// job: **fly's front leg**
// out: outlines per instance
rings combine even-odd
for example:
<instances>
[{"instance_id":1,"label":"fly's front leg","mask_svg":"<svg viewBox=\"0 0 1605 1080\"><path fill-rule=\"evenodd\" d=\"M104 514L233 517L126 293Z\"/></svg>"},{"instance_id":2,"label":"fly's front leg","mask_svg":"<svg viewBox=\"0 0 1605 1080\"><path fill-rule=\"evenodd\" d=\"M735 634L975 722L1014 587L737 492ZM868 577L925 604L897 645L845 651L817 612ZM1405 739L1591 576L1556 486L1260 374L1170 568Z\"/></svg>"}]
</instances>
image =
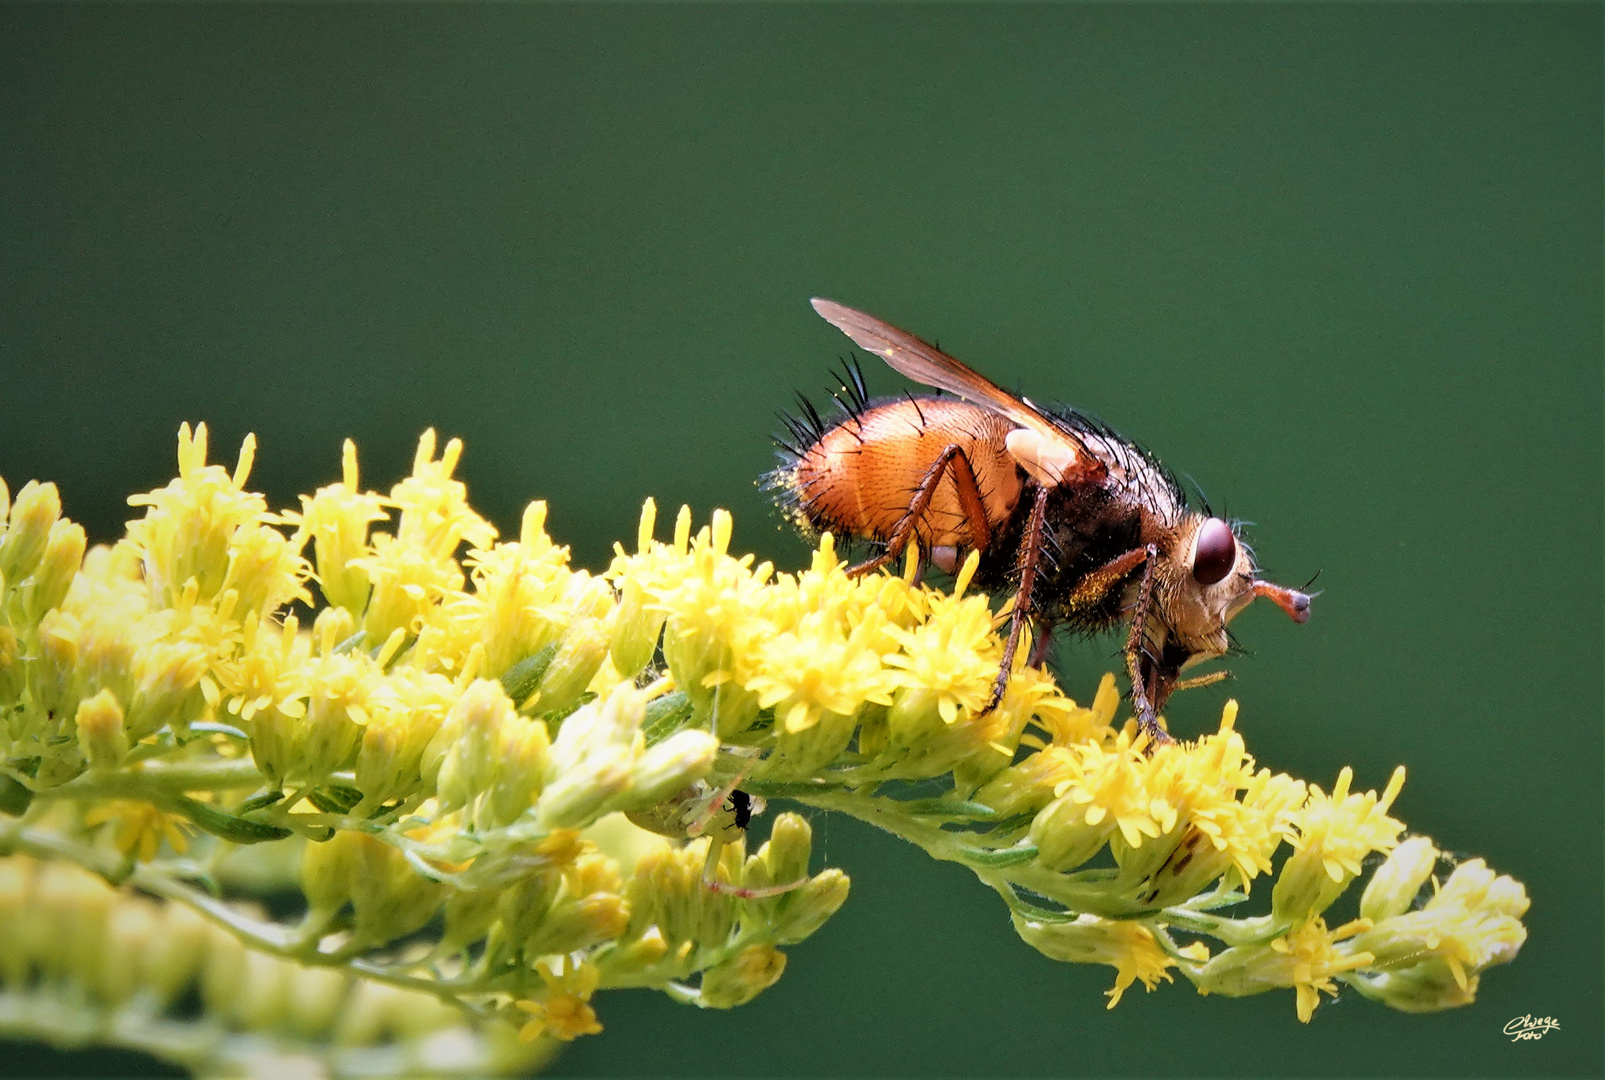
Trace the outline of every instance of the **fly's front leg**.
<instances>
[{"instance_id":1,"label":"fly's front leg","mask_svg":"<svg viewBox=\"0 0 1605 1080\"><path fill-rule=\"evenodd\" d=\"M888 538L885 550L875 557L848 569L846 574L855 577L872 572L894 561L902 555L916 528L926 513L944 474L951 472L970 534L974 550L985 550L990 541L990 528L973 468L962 447L957 444L948 444L922 479L905 514L899 519Z\"/></svg>"},{"instance_id":2,"label":"fly's front leg","mask_svg":"<svg viewBox=\"0 0 1605 1080\"><path fill-rule=\"evenodd\" d=\"M1171 688L1171 693L1187 690L1203 688L1217 684L1232 677L1230 672L1224 670L1179 680Z\"/></svg>"},{"instance_id":3,"label":"fly's front leg","mask_svg":"<svg viewBox=\"0 0 1605 1080\"><path fill-rule=\"evenodd\" d=\"M1169 737L1157 724L1157 707L1162 703L1161 684L1156 664L1149 672L1144 663L1148 616L1152 607L1155 572L1157 564L1157 547L1151 544L1127 551L1087 574L1076 584L1067 601L1072 610L1085 611L1099 606L1141 566L1142 571L1131 616L1131 624L1124 652L1136 715L1141 729L1149 734L1154 743L1169 741Z\"/></svg>"},{"instance_id":4,"label":"fly's front leg","mask_svg":"<svg viewBox=\"0 0 1605 1080\"><path fill-rule=\"evenodd\" d=\"M1140 729L1149 735L1154 745L1171 741L1170 736L1159 727L1154 697L1159 687L1150 685L1142 662L1146 655L1147 623L1151 608L1157 556L1157 546L1150 544L1145 547L1120 558L1125 559L1135 554L1144 565L1133 610L1125 652L1128 674L1131 681L1134 707ZM1154 673L1157 678L1157 665Z\"/></svg>"}]
</instances>

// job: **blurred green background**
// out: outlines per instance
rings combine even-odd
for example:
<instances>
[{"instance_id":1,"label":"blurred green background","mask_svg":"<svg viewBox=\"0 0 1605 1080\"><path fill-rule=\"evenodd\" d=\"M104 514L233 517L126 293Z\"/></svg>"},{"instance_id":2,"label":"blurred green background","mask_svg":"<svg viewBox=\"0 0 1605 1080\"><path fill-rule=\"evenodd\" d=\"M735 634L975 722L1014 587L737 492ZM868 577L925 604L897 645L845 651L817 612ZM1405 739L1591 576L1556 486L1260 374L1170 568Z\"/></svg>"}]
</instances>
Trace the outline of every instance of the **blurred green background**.
<instances>
[{"instance_id":1,"label":"blurred green background","mask_svg":"<svg viewBox=\"0 0 1605 1080\"><path fill-rule=\"evenodd\" d=\"M1005 384L1087 408L1148 445L1242 518L1271 572L1294 585L1321 571L1315 618L1296 628L1268 605L1239 619L1238 681L1173 703L1173 730L1211 728L1229 692L1260 761L1328 785L1345 762L1372 788L1402 761L1411 774L1397 812L1415 829L1526 881L1534 900L1526 949L1466 1010L1412 1018L1348 996L1299 1026L1290 993L1228 1002L1174 984L1103 1011L1112 970L1053 964L1014 939L1000 902L968 876L847 821L815 820L819 847L854 877L853 898L760 1000L731 1014L691 1011L645 991L604 997L605 1035L576 1043L557 1068L568 1075L1600 1075L1601 1062L1601 175L1601 8L1597 5L1121 5L37 6L0 7L0 475L54 479L93 538L119 534L128 496L170 477L179 420L207 419L227 460L248 430L262 442L255 479L276 505L337 478L341 438L356 437L368 483L393 483L426 425L467 440L463 473L478 506L507 532L530 497L550 499L552 532L593 568L633 529L642 497L734 511L739 545L793 567L805 557L752 482L772 461L769 434L794 389L818 390L847 342L806 307L819 293L865 308L940 343ZM0 1048L0 1074L139 1072L143 1059ZM1113 640L1060 650L1069 692L1085 697L1116 651ZM1515 1045L1500 1029L1523 1012L1557 1017L1561 1030ZM902 389L888 369L869 368L873 389Z\"/></svg>"}]
</instances>

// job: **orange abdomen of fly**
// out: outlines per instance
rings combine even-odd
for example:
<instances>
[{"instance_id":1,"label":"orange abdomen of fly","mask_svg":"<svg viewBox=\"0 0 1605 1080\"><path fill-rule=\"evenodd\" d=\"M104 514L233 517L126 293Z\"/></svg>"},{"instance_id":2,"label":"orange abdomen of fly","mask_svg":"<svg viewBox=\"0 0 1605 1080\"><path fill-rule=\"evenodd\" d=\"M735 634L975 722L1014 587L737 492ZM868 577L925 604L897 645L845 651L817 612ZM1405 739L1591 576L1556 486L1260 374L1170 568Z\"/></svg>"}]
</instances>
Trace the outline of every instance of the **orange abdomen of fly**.
<instances>
[{"instance_id":1,"label":"orange abdomen of fly","mask_svg":"<svg viewBox=\"0 0 1605 1080\"><path fill-rule=\"evenodd\" d=\"M800 448L785 477L799 513L815 530L885 540L910 509L911 499L950 444L959 446L973 471L987 522L994 529L1007 521L1019 500L1024 478L1004 442L1014 423L987 410L957 399L909 397L866 406ZM936 545L976 548L951 469L943 477L914 527L921 546L927 553Z\"/></svg>"}]
</instances>

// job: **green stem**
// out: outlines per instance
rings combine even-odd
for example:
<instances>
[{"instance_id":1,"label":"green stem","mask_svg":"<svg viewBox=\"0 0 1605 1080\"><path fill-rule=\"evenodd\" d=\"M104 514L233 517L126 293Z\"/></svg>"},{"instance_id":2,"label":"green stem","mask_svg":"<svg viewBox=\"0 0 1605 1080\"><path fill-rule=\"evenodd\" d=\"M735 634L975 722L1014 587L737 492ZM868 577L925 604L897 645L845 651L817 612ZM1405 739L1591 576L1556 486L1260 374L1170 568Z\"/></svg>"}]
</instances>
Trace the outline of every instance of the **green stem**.
<instances>
[{"instance_id":1,"label":"green stem","mask_svg":"<svg viewBox=\"0 0 1605 1080\"><path fill-rule=\"evenodd\" d=\"M1165 908L1157 917L1162 922L1177 928L1214 937L1229 946L1261 945L1266 943L1286 932L1288 926L1268 915L1254 918L1234 919L1211 915L1181 906Z\"/></svg>"},{"instance_id":2,"label":"green stem","mask_svg":"<svg viewBox=\"0 0 1605 1080\"><path fill-rule=\"evenodd\" d=\"M951 832L921 817L905 812L894 803L846 792L823 792L791 798L810 806L845 813L921 847L935 859L963 864L996 889L994 878L1025 889L1056 902L1073 911L1088 912L1111 918L1128 918L1149 913L1151 909L1096 883L1087 883L1028 862L999 868L995 851L976 848L964 842L974 834Z\"/></svg>"},{"instance_id":3,"label":"green stem","mask_svg":"<svg viewBox=\"0 0 1605 1080\"><path fill-rule=\"evenodd\" d=\"M121 769L113 772L88 772L60 786L37 791L37 795L45 798L82 800L98 798L128 797L143 798L194 791L228 790L261 786L265 778L249 758L229 760L167 764L148 763L136 768Z\"/></svg>"},{"instance_id":4,"label":"green stem","mask_svg":"<svg viewBox=\"0 0 1605 1080\"><path fill-rule=\"evenodd\" d=\"M0 855L21 852L42 860L65 859L115 884L121 883L127 876L127 867L123 859L62 837L58 834L38 829L17 829L0 836Z\"/></svg>"}]
</instances>

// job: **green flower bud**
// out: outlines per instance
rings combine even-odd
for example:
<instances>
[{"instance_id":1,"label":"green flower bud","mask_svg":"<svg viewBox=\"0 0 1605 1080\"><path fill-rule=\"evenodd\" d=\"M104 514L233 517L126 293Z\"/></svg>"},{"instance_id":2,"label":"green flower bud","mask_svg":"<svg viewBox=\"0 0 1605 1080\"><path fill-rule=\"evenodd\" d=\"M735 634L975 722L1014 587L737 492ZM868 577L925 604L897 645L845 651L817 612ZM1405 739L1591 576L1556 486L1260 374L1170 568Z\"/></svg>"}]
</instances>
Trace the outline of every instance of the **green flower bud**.
<instances>
[{"instance_id":1,"label":"green flower bud","mask_svg":"<svg viewBox=\"0 0 1605 1080\"><path fill-rule=\"evenodd\" d=\"M61 506L59 494L54 484L29 481L19 492L10 509L9 522L5 531L0 537L0 576L5 582L15 584L33 573L47 547L51 530L60 517Z\"/></svg>"},{"instance_id":2,"label":"green flower bud","mask_svg":"<svg viewBox=\"0 0 1605 1080\"><path fill-rule=\"evenodd\" d=\"M354 912L354 938L362 943L378 945L403 937L421 928L434 916L444 899L445 886L417 873L398 850L382 841L364 834L351 833L349 842L354 849L355 870L350 881L351 901Z\"/></svg>"},{"instance_id":3,"label":"green flower bud","mask_svg":"<svg viewBox=\"0 0 1605 1080\"><path fill-rule=\"evenodd\" d=\"M453 955L484 937L496 920L503 891L496 889L454 890L447 897L443 907L444 930L437 952L442 955Z\"/></svg>"},{"instance_id":4,"label":"green flower bud","mask_svg":"<svg viewBox=\"0 0 1605 1080\"><path fill-rule=\"evenodd\" d=\"M30 964L27 943L29 936L27 922L33 906L32 888L34 877L34 863L26 856L11 856L0 860L0 983L13 990L21 989L29 974ZM0 494L4 483L0 482Z\"/></svg>"},{"instance_id":5,"label":"green flower bud","mask_svg":"<svg viewBox=\"0 0 1605 1080\"><path fill-rule=\"evenodd\" d=\"M692 707L691 726L712 730L722 739L731 739L750 728L760 713L759 695L742 687L731 675L735 665L734 655L728 644L677 632L673 621L665 626L662 646L665 659L677 687L687 695Z\"/></svg>"},{"instance_id":6,"label":"green flower bud","mask_svg":"<svg viewBox=\"0 0 1605 1080\"><path fill-rule=\"evenodd\" d=\"M1293 985L1287 953L1272 948L1269 944L1227 948L1215 954L1200 970L1194 980L1201 992L1236 997L1247 996Z\"/></svg>"},{"instance_id":7,"label":"green flower bud","mask_svg":"<svg viewBox=\"0 0 1605 1080\"><path fill-rule=\"evenodd\" d=\"M39 625L39 662L26 665L33 701L39 712L61 715L76 708L75 676L80 654L81 625L76 617L59 609L47 613Z\"/></svg>"},{"instance_id":8,"label":"green flower bud","mask_svg":"<svg viewBox=\"0 0 1605 1080\"><path fill-rule=\"evenodd\" d=\"M86 931L104 918L114 902L114 894L104 882L69 864L51 862L40 866L34 884L35 911L24 945L40 971L50 977L77 978L97 970L96 959L101 944L97 936Z\"/></svg>"},{"instance_id":9,"label":"green flower bud","mask_svg":"<svg viewBox=\"0 0 1605 1080\"><path fill-rule=\"evenodd\" d=\"M275 706L256 711L249 724L251 756L258 768L273 785L282 785L290 776L298 774L302 761L302 726L298 718L287 715Z\"/></svg>"},{"instance_id":10,"label":"green flower bud","mask_svg":"<svg viewBox=\"0 0 1605 1080\"><path fill-rule=\"evenodd\" d=\"M1187 828L1179 844L1165 847L1169 854L1162 865L1152 874L1147 886L1138 896L1138 901L1151 908L1162 908L1187 901L1205 891L1233 867L1229 853L1216 847L1205 834L1195 828Z\"/></svg>"},{"instance_id":11,"label":"green flower bud","mask_svg":"<svg viewBox=\"0 0 1605 1080\"><path fill-rule=\"evenodd\" d=\"M733 1008L747 1003L778 980L786 967L786 955L769 944L753 944L732 958L703 972L698 1005L713 1008Z\"/></svg>"},{"instance_id":12,"label":"green flower bud","mask_svg":"<svg viewBox=\"0 0 1605 1080\"><path fill-rule=\"evenodd\" d=\"M770 767L803 775L812 775L834 761L850 744L858 725L857 717L830 712L826 712L811 726L801 731L791 732L782 729L777 735L775 748L769 756L768 763Z\"/></svg>"},{"instance_id":13,"label":"green flower bud","mask_svg":"<svg viewBox=\"0 0 1605 1080\"><path fill-rule=\"evenodd\" d=\"M1275 919L1289 924L1298 923L1324 912L1347 887L1353 877L1345 869L1324 860L1319 846L1291 852L1283 865L1272 891L1272 911Z\"/></svg>"},{"instance_id":14,"label":"green flower bud","mask_svg":"<svg viewBox=\"0 0 1605 1080\"><path fill-rule=\"evenodd\" d=\"M889 745L890 735L887 708L872 705L861 711L857 745L859 752L869 758L878 757L886 751Z\"/></svg>"},{"instance_id":15,"label":"green flower bud","mask_svg":"<svg viewBox=\"0 0 1605 1080\"><path fill-rule=\"evenodd\" d=\"M556 653L540 680L534 707L536 711L545 714L561 714L572 708L581 698L608 655L608 632L603 620L582 616L573 622L563 637ZM597 582L604 589L606 584Z\"/></svg>"},{"instance_id":16,"label":"green flower bud","mask_svg":"<svg viewBox=\"0 0 1605 1080\"><path fill-rule=\"evenodd\" d=\"M437 790L442 811L448 812L467 805L492 786L498 769L501 733L509 718L515 715L513 706L497 681L477 680L461 695L445 722L457 732L455 741L442 762Z\"/></svg>"},{"instance_id":17,"label":"green flower bud","mask_svg":"<svg viewBox=\"0 0 1605 1080\"><path fill-rule=\"evenodd\" d=\"M637 861L627 893L640 929L655 924L660 930L672 954L685 942L721 942L727 940L734 925L735 905L731 897L708 890L701 881L708 845L704 838L682 848L668 848L647 852ZM726 844L724 857L736 866L741 856L742 843Z\"/></svg>"},{"instance_id":18,"label":"green flower bud","mask_svg":"<svg viewBox=\"0 0 1605 1080\"><path fill-rule=\"evenodd\" d=\"M282 965L285 969L286 983L284 1026L294 1036L307 1040L320 1040L333 1026L339 1016L353 981L350 974L324 967L306 967Z\"/></svg>"},{"instance_id":19,"label":"green flower bud","mask_svg":"<svg viewBox=\"0 0 1605 1080\"><path fill-rule=\"evenodd\" d=\"M647 750L633 765L628 805L646 807L660 803L692 783L705 777L712 768L720 745L718 739L707 731L689 729L680 731Z\"/></svg>"},{"instance_id":20,"label":"green flower bud","mask_svg":"<svg viewBox=\"0 0 1605 1080\"><path fill-rule=\"evenodd\" d=\"M1183 823L1157 836L1150 836L1142 832L1137 832L1138 844L1129 843L1125 830L1117 830L1110 840L1110 849L1120 871L1119 880L1122 886L1129 888L1135 887L1139 893L1151 895L1153 891L1153 878L1169 863L1179 844L1186 836L1187 826Z\"/></svg>"},{"instance_id":21,"label":"green flower bud","mask_svg":"<svg viewBox=\"0 0 1605 1080\"><path fill-rule=\"evenodd\" d=\"M666 617L662 611L648 609L641 585L634 578L625 581L610 623L609 653L616 671L625 679L633 679L650 663L656 650Z\"/></svg>"},{"instance_id":22,"label":"green flower bud","mask_svg":"<svg viewBox=\"0 0 1605 1080\"><path fill-rule=\"evenodd\" d=\"M1409 911L1421 889L1431 875L1440 854L1427 836L1414 836L1402 842L1373 874L1362 895L1360 906L1360 916L1378 922Z\"/></svg>"},{"instance_id":23,"label":"green flower bud","mask_svg":"<svg viewBox=\"0 0 1605 1080\"><path fill-rule=\"evenodd\" d=\"M1519 919L1529 910L1530 902L1523 885L1520 881L1501 874L1489 886L1485 894L1485 903L1488 909Z\"/></svg>"},{"instance_id":24,"label":"green flower bud","mask_svg":"<svg viewBox=\"0 0 1605 1080\"><path fill-rule=\"evenodd\" d=\"M501 924L502 938L514 951L520 950L525 940L537 933L541 925L547 921L562 884L562 876L559 872L549 870L526 876L511 887L494 894L496 898L496 920ZM465 919L472 915L477 922L478 912L465 911L458 917Z\"/></svg>"},{"instance_id":25,"label":"green flower bud","mask_svg":"<svg viewBox=\"0 0 1605 1080\"><path fill-rule=\"evenodd\" d=\"M209 938L201 967L200 992L202 1003L207 1012L221 1016L232 1016L241 997L248 997L258 991L247 980L248 949L232 935L225 932L212 932Z\"/></svg>"},{"instance_id":26,"label":"green flower bud","mask_svg":"<svg viewBox=\"0 0 1605 1080\"><path fill-rule=\"evenodd\" d=\"M1519 920L1511 916L1487 911L1468 912L1451 905L1434 909L1425 909L1386 919L1355 938L1354 948L1372 953L1376 959L1368 967L1386 969L1412 965L1436 954L1447 963L1452 973L1458 966L1462 978L1514 958L1526 938L1526 932Z\"/></svg>"},{"instance_id":27,"label":"green flower bud","mask_svg":"<svg viewBox=\"0 0 1605 1080\"><path fill-rule=\"evenodd\" d=\"M497 777L488 801L488 821L497 825L509 824L517 819L533 804L541 789L549 763L550 741L546 724L538 719L531 719L509 712L501 731Z\"/></svg>"},{"instance_id":28,"label":"green flower bud","mask_svg":"<svg viewBox=\"0 0 1605 1080\"><path fill-rule=\"evenodd\" d=\"M77 689L82 695L100 689L110 689L126 707L132 707L136 688L134 665L140 642L116 616L100 611L86 611L72 617L78 638ZM68 614L58 609L41 620L41 624L56 624L58 617ZM154 727L132 736L136 740L153 731Z\"/></svg>"},{"instance_id":29,"label":"green flower bud","mask_svg":"<svg viewBox=\"0 0 1605 1080\"><path fill-rule=\"evenodd\" d=\"M209 657L206 647L196 642L152 642L141 647L133 654L131 666L137 683L129 709L130 738L137 740L168 725L182 736L190 717L200 714L203 697L200 682L208 669Z\"/></svg>"},{"instance_id":30,"label":"green flower bud","mask_svg":"<svg viewBox=\"0 0 1605 1080\"><path fill-rule=\"evenodd\" d=\"M306 922L310 925L319 926L325 923L351 898L352 882L359 869L359 854L356 841L359 834L339 830L328 841L308 843L304 849L300 871L300 884L309 906Z\"/></svg>"},{"instance_id":31,"label":"green flower bud","mask_svg":"<svg viewBox=\"0 0 1605 1080\"><path fill-rule=\"evenodd\" d=\"M1469 1005L1475 998L1480 978L1474 974L1466 977L1464 984L1457 980L1449 964L1442 958L1435 957L1424 962L1399 971L1385 973L1365 979L1364 986L1366 995L1406 1013L1425 1013Z\"/></svg>"},{"instance_id":32,"label":"green flower bud","mask_svg":"<svg viewBox=\"0 0 1605 1080\"><path fill-rule=\"evenodd\" d=\"M781 913L774 925L774 938L780 944L796 944L810 936L824 924L842 905L848 897L850 881L846 874L835 868L827 868L799 889L781 896Z\"/></svg>"},{"instance_id":33,"label":"green flower bud","mask_svg":"<svg viewBox=\"0 0 1605 1080\"><path fill-rule=\"evenodd\" d=\"M1475 858L1464 862L1455 867L1449 878L1439 890L1430 903L1433 907L1456 906L1469 911L1480 910L1487 906L1487 894L1498 878L1483 859ZM1519 915L1526 910L1524 905Z\"/></svg>"},{"instance_id":34,"label":"green flower bud","mask_svg":"<svg viewBox=\"0 0 1605 1080\"><path fill-rule=\"evenodd\" d=\"M943 731L946 727L939 710L940 695L930 690L917 687L904 687L897 692L887 715L889 738L892 750L906 752Z\"/></svg>"},{"instance_id":35,"label":"green flower bud","mask_svg":"<svg viewBox=\"0 0 1605 1080\"><path fill-rule=\"evenodd\" d=\"M111 912L103 935L104 946L97 987L104 1000L112 1004L121 1004L141 988L139 960L151 945L160 927L160 923L155 905L137 898L124 898Z\"/></svg>"},{"instance_id":36,"label":"green flower bud","mask_svg":"<svg viewBox=\"0 0 1605 1080\"><path fill-rule=\"evenodd\" d=\"M15 703L19 698L26 681L26 668L21 659L18 641L15 633L8 626L0 625L0 706L5 706Z\"/></svg>"},{"instance_id":37,"label":"green flower bud","mask_svg":"<svg viewBox=\"0 0 1605 1080\"><path fill-rule=\"evenodd\" d=\"M1442 974L1435 965L1441 965L1460 991L1473 994L1475 975L1486 968L1512 960L1527 937L1519 918L1528 908L1524 889L1510 878L1495 875L1481 859L1464 862L1423 908L1381 919L1354 939L1351 947L1373 954L1372 969L1424 968L1393 985L1393 992L1407 997L1415 1010L1447 1006L1428 1004L1440 998L1454 1004L1456 994L1440 986Z\"/></svg>"},{"instance_id":38,"label":"green flower bud","mask_svg":"<svg viewBox=\"0 0 1605 1080\"><path fill-rule=\"evenodd\" d=\"M162 905L160 928L152 935L150 947L143 954L141 968L141 984L164 1006L171 1004L190 986L214 936L224 936L212 928L202 915L183 904L170 902Z\"/></svg>"},{"instance_id":39,"label":"green flower bud","mask_svg":"<svg viewBox=\"0 0 1605 1080\"><path fill-rule=\"evenodd\" d=\"M449 714L444 703L457 697L449 681L432 674L415 674L412 685L402 687L398 698L376 709L370 701L367 710L369 716L355 768L355 785L371 805L411 795L426 781L423 769L439 770L437 765L425 764L426 751L440 750L443 755L449 744L435 742L436 736L450 726L441 722ZM390 679L397 680L397 672Z\"/></svg>"},{"instance_id":40,"label":"green flower bud","mask_svg":"<svg viewBox=\"0 0 1605 1080\"><path fill-rule=\"evenodd\" d=\"M281 1026L289 1009L291 966L273 956L247 949L239 969L239 977L246 992L236 995L229 1013L241 1027L249 1031L273 1031Z\"/></svg>"},{"instance_id":41,"label":"green flower bud","mask_svg":"<svg viewBox=\"0 0 1605 1080\"><path fill-rule=\"evenodd\" d=\"M594 892L581 897L560 899L550 910L544 920L532 929L522 942L523 955L528 958L587 949L622 936L629 925L630 912L629 903L623 897L611 892Z\"/></svg>"},{"instance_id":42,"label":"green flower bud","mask_svg":"<svg viewBox=\"0 0 1605 1080\"><path fill-rule=\"evenodd\" d=\"M86 548L85 532L80 525L63 519L55 521L50 528L43 556L33 575L25 605L25 614L30 622L36 622L48 611L58 607L64 600L83 560Z\"/></svg>"},{"instance_id":43,"label":"green flower bud","mask_svg":"<svg viewBox=\"0 0 1605 1080\"><path fill-rule=\"evenodd\" d=\"M1044 755L1039 752L1001 770L978 789L972 797L974 801L990 807L1003 819L1026 813L1036 813L1053 801L1057 778L1053 771L1043 768Z\"/></svg>"},{"instance_id":44,"label":"green flower bud","mask_svg":"<svg viewBox=\"0 0 1605 1080\"><path fill-rule=\"evenodd\" d=\"M75 723L80 747L85 758L92 769L111 770L119 766L128 753L129 739L124 727L124 714L115 696L108 690L103 690L80 703L75 714Z\"/></svg>"},{"instance_id":45,"label":"green flower bud","mask_svg":"<svg viewBox=\"0 0 1605 1080\"><path fill-rule=\"evenodd\" d=\"M566 719L552 745L547 768L546 785L536 806L540 822L548 828L580 828L607 812L618 797L628 791L643 740L639 730L644 714L644 694L625 684L604 698L582 707Z\"/></svg>"},{"instance_id":46,"label":"green flower bud","mask_svg":"<svg viewBox=\"0 0 1605 1080\"><path fill-rule=\"evenodd\" d=\"M769 839L763 844L744 878L744 884L758 887L795 882L807 877L811 852L811 827L807 820L797 813L787 812L778 815L772 824ZM751 871L760 869L767 881L756 881Z\"/></svg>"},{"instance_id":47,"label":"green flower bud","mask_svg":"<svg viewBox=\"0 0 1605 1080\"><path fill-rule=\"evenodd\" d=\"M1029 838L1038 848L1037 861L1045 867L1057 871L1071 870L1088 861L1102 849L1116 828L1115 817L1105 814L1094 824L1089 824L1086 818L1097 808L1075 798L1077 792L1071 791L1055 799L1040 811L1032 821Z\"/></svg>"}]
</instances>

